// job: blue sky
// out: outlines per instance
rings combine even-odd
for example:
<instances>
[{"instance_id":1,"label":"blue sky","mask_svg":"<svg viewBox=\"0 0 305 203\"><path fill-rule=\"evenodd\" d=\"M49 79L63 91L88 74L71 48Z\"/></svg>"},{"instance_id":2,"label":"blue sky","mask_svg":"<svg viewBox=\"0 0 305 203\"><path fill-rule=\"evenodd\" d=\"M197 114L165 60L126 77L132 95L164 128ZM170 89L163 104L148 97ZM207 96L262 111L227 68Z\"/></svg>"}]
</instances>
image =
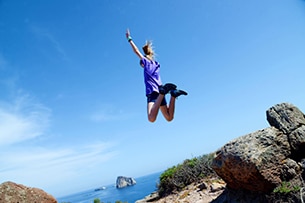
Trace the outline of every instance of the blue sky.
<instances>
[{"instance_id":1,"label":"blue sky","mask_svg":"<svg viewBox=\"0 0 305 203\"><path fill-rule=\"evenodd\" d=\"M237 0L149 1L133 0L127 1L113 0L56 0L50 1L28 0L0 0L0 182L12 181L34 187L38 187L57 197L113 183L119 175L137 177L164 170L189 158L213 152L232 139L269 126L264 112L276 103L289 102L305 111L304 97L305 55L305 1L299 0ZM146 113L146 101L142 70L125 37L126 28L130 29L134 41L140 48L147 39L153 40L158 60L161 64L161 74L163 82L173 82L190 94L177 100L175 119L169 123L160 115L155 123L148 123Z\"/></svg>"}]
</instances>

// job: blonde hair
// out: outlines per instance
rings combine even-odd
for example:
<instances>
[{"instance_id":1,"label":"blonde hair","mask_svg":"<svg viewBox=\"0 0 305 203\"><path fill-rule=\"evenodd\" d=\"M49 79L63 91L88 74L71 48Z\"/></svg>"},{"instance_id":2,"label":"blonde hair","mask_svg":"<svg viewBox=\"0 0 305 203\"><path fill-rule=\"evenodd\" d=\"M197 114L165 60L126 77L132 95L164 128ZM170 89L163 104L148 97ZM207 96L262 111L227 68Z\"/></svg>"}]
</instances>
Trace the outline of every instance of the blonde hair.
<instances>
[{"instance_id":1,"label":"blonde hair","mask_svg":"<svg viewBox=\"0 0 305 203\"><path fill-rule=\"evenodd\" d=\"M152 45L152 41L146 41L145 45L142 47L142 49L145 55L148 56L149 59L153 60L155 56L155 53Z\"/></svg>"}]
</instances>

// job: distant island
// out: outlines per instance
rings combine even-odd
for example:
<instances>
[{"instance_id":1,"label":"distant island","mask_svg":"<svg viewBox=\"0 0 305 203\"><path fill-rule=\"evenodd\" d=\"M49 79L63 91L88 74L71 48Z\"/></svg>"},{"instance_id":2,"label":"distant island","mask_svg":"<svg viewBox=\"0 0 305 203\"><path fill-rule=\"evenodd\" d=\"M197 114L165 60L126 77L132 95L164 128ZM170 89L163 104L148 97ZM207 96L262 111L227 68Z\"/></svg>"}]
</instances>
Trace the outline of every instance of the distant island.
<instances>
[{"instance_id":1,"label":"distant island","mask_svg":"<svg viewBox=\"0 0 305 203\"><path fill-rule=\"evenodd\" d=\"M120 176L118 176L116 182L116 187L119 188L123 188L129 186L135 185L136 183L135 179L130 177Z\"/></svg>"}]
</instances>

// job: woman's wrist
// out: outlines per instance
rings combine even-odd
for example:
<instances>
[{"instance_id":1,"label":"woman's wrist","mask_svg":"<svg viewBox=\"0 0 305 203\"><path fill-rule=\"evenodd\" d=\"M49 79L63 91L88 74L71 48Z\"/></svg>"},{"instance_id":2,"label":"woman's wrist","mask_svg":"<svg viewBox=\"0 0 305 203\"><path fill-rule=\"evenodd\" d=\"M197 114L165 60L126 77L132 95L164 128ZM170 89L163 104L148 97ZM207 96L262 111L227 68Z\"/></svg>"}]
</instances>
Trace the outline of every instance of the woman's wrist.
<instances>
[{"instance_id":1,"label":"woman's wrist","mask_svg":"<svg viewBox=\"0 0 305 203\"><path fill-rule=\"evenodd\" d=\"M132 37L130 36L127 37L128 42L132 41Z\"/></svg>"}]
</instances>

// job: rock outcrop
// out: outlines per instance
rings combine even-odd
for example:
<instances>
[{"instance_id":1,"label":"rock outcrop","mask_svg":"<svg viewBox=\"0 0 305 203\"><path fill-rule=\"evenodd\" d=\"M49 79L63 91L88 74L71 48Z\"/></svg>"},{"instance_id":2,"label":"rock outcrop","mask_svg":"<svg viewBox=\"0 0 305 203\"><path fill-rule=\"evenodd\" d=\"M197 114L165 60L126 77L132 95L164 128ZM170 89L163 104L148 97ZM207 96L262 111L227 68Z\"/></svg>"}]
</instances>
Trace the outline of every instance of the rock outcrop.
<instances>
[{"instance_id":1,"label":"rock outcrop","mask_svg":"<svg viewBox=\"0 0 305 203\"><path fill-rule=\"evenodd\" d=\"M226 183L229 190L242 190L259 193L268 193L272 192L274 188L280 185L283 181L288 182L292 182L296 185L303 187L305 148L305 116L298 108L288 103L283 103L274 106L267 110L267 120L271 127L251 133L247 135L238 138L226 144L217 152L212 164L212 167L215 171Z\"/></svg>"},{"instance_id":2,"label":"rock outcrop","mask_svg":"<svg viewBox=\"0 0 305 203\"><path fill-rule=\"evenodd\" d=\"M179 193L175 193L166 197L159 199L156 193L146 197L146 198L137 202L142 203L143 202L168 203L188 202L205 203L264 203L283 202L288 203L304 202L305 196L305 185L303 180L305 177L305 116L298 108L291 104L287 103L282 103L274 106L267 110L266 114L270 127L248 134L231 141L218 150L212 163L212 168L225 182L218 192L213 194L213 190L207 191L208 187L201 187L204 183L192 184ZM278 188L283 188L282 192L273 192ZM225 189L222 188L226 185Z\"/></svg>"},{"instance_id":3,"label":"rock outcrop","mask_svg":"<svg viewBox=\"0 0 305 203\"><path fill-rule=\"evenodd\" d=\"M116 187L119 188L123 188L129 186L135 185L136 183L135 179L134 179L130 177L118 176L120 177L117 177L116 183Z\"/></svg>"},{"instance_id":4,"label":"rock outcrop","mask_svg":"<svg viewBox=\"0 0 305 203\"><path fill-rule=\"evenodd\" d=\"M11 182L5 182L0 185L0 202L6 203L7 202L18 203L16 202L23 203L57 203L57 201L52 195L48 194L42 190L37 188L33 188L24 186L25 185L18 184Z\"/></svg>"}]
</instances>

